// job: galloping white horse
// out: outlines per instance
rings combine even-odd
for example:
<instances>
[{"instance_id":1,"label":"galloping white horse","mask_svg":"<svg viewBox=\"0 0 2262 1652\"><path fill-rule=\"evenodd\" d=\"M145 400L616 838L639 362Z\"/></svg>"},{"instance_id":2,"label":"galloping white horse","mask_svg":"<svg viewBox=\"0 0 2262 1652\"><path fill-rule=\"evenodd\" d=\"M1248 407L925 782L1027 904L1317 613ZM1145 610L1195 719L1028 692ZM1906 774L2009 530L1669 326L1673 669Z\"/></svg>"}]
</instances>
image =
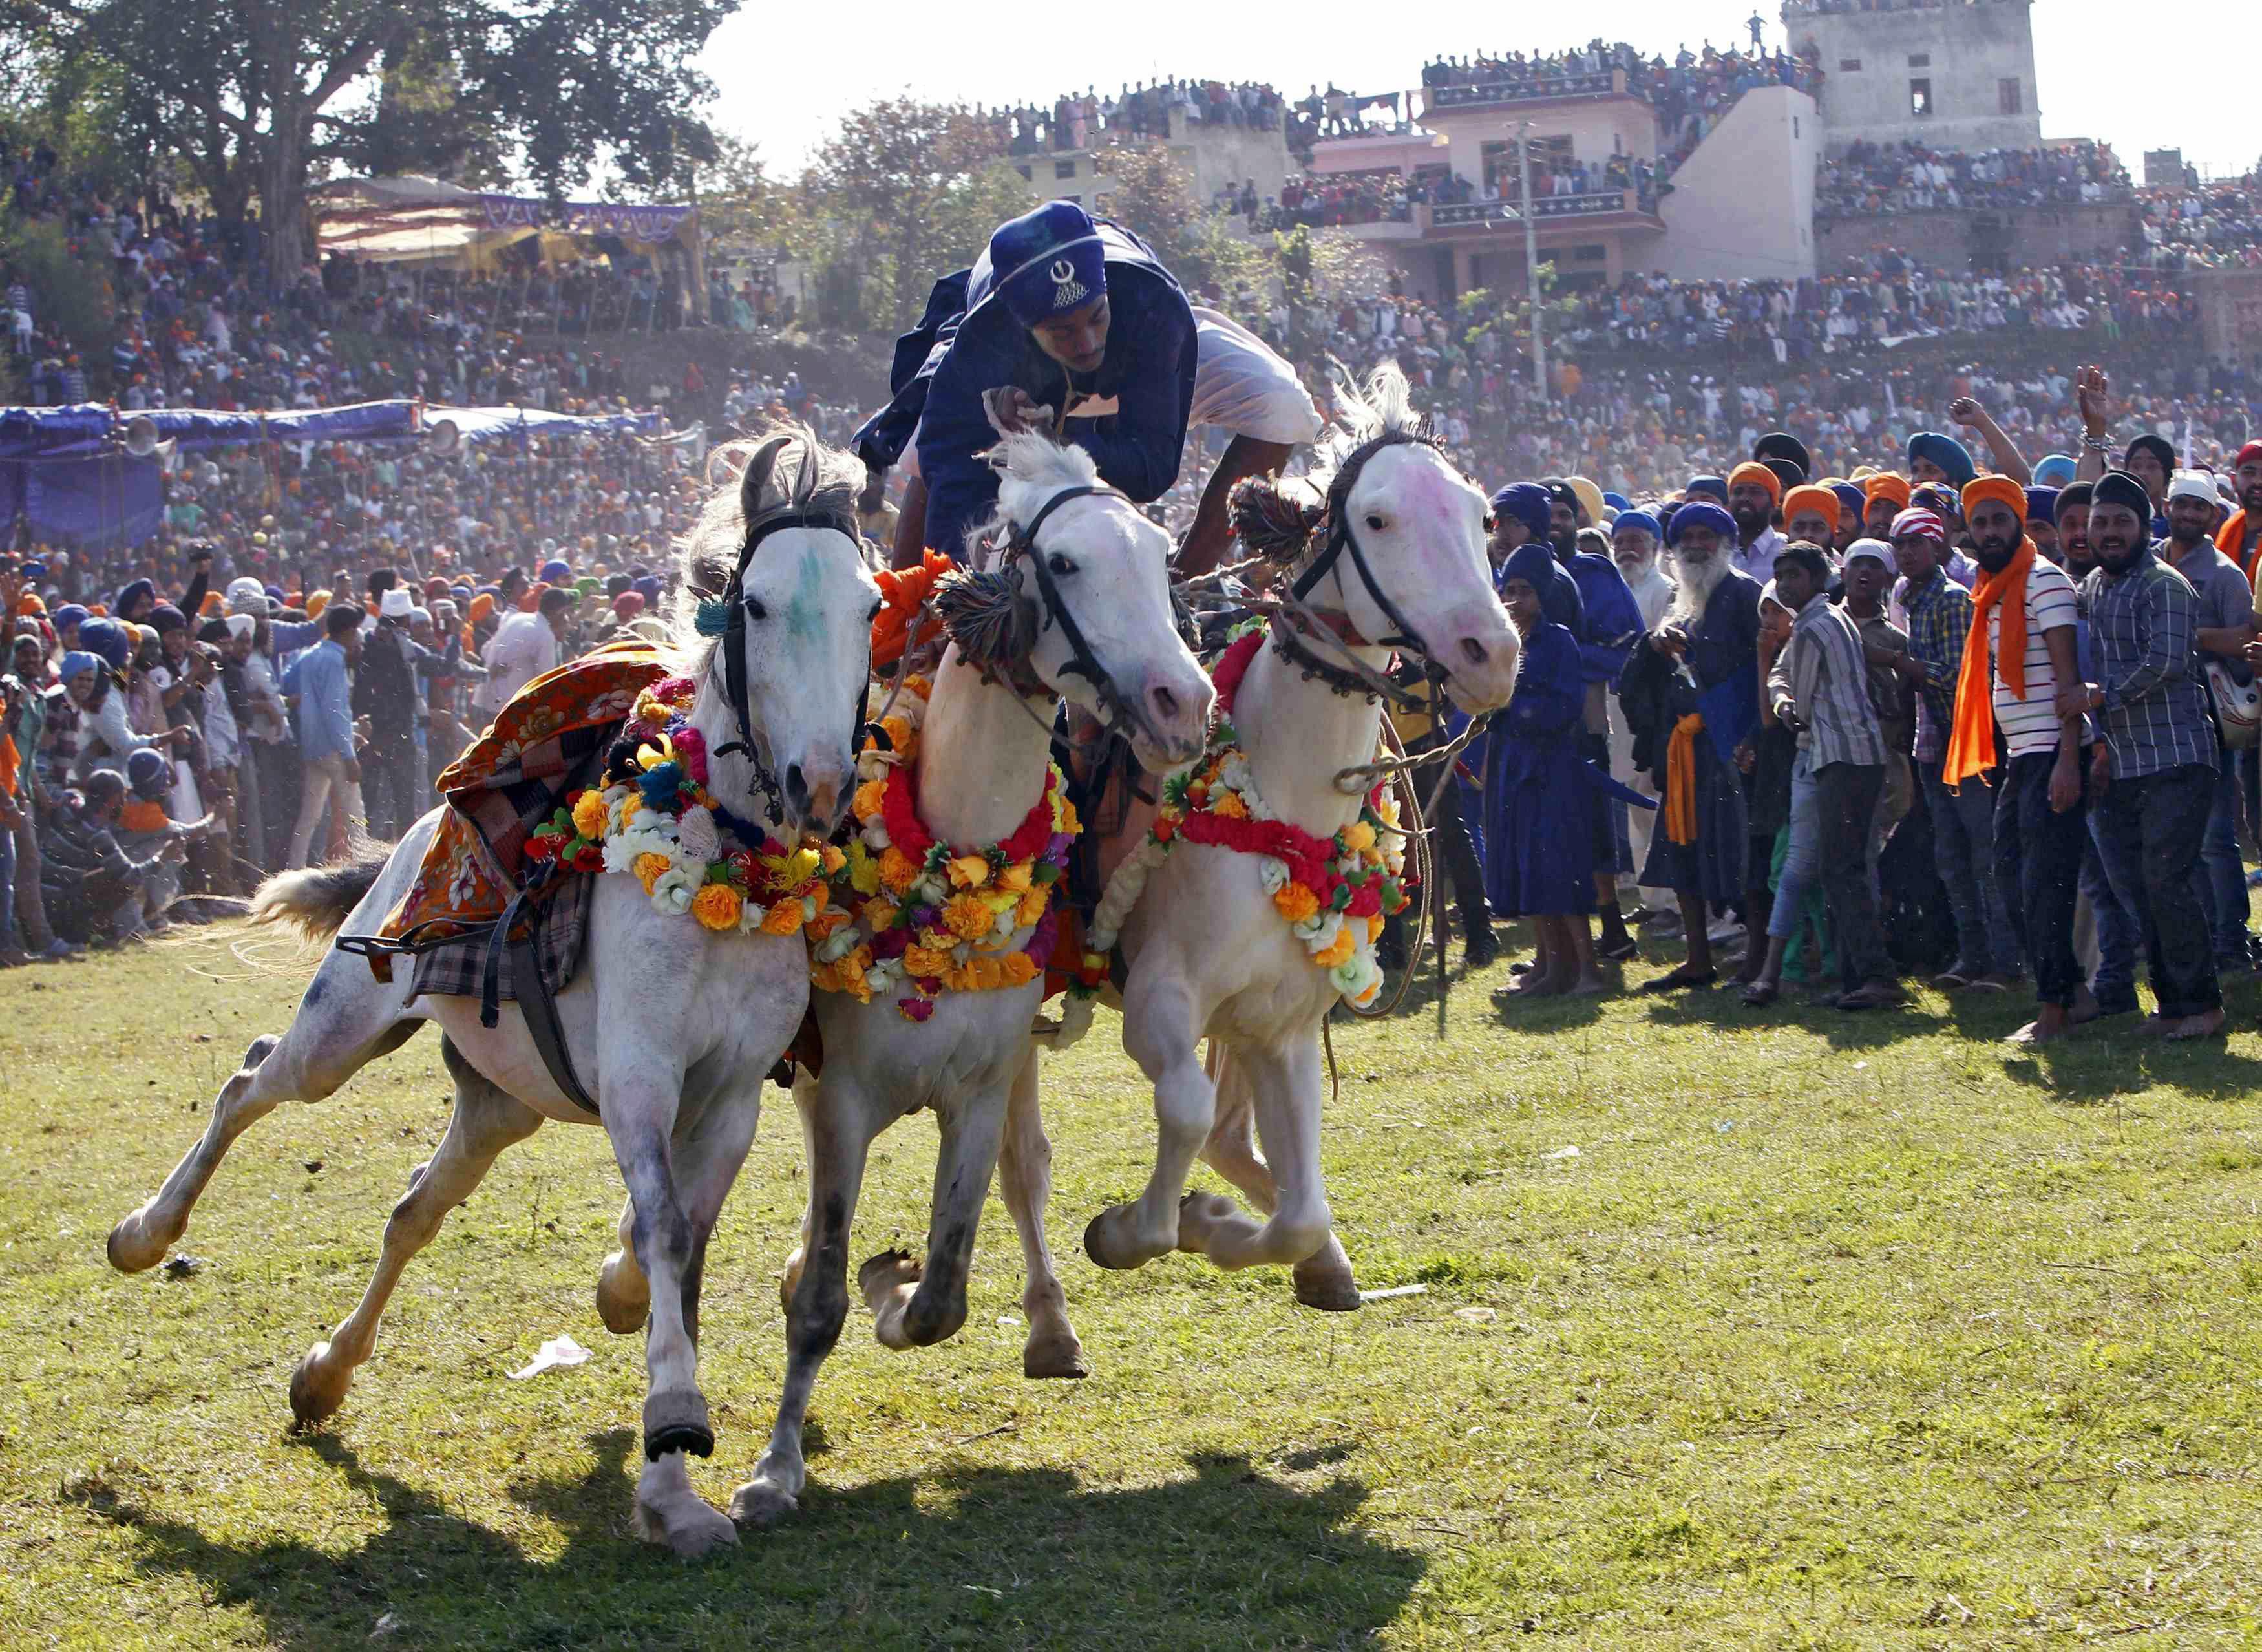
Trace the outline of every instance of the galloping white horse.
<instances>
[{"instance_id":1,"label":"galloping white horse","mask_svg":"<svg viewBox=\"0 0 2262 1652\"><path fill-rule=\"evenodd\" d=\"M697 1307L708 1237L755 1134L761 1083L802 1021L809 992L809 959L801 936L711 930L685 914L662 914L633 876L599 876L580 971L556 1002L573 1067L596 1100L630 1192L629 1237L653 1291L646 1346L650 1392L644 1410L645 1456L632 1520L638 1535L690 1556L737 1539L733 1524L690 1490L685 1454L711 1452L713 1437L696 1378ZM685 674L698 684L688 721L706 739L715 800L744 819L767 819L785 840L832 831L848 798L878 591L861 557L853 510L861 467L796 429L719 456L746 462L736 486L717 490L684 545L676 631ZM301 1424L323 1419L339 1409L404 1267L474 1189L500 1152L549 1120L596 1122L558 1087L515 1005L489 1030L470 997L414 995L407 968L380 984L364 957L332 949L318 969L285 1035L258 1038L219 1094L208 1129L155 1197L119 1223L108 1240L111 1262L126 1272L153 1266L184 1230L191 1208L236 1136L284 1100L325 1099L367 1063L404 1043L425 1020L438 1022L457 1097L447 1136L391 1214L376 1273L355 1311L299 1362L290 1398ZM263 888L256 910L321 933L374 934L414 880L441 818L435 810L385 858L277 876ZM719 644L699 639L693 617L702 600L743 614ZM782 781L782 819L758 795L755 761ZM744 678L729 682L735 651Z\"/></svg>"},{"instance_id":2,"label":"galloping white horse","mask_svg":"<svg viewBox=\"0 0 2262 1652\"><path fill-rule=\"evenodd\" d=\"M1024 434L1001 444L1000 508L992 528L1005 549L990 577L1010 575L1025 624L1009 657L981 660L981 642L959 635L938 668L911 768L920 823L955 855L1008 839L1045 791L1054 711L1063 696L1124 732L1143 761L1159 768L1186 761L1202 748L1213 694L1209 680L1175 629L1168 576L1169 538L1121 495L1103 488L1084 451ZM731 1502L736 1519L765 1522L793 1509L806 1478L800 1434L811 1389L845 1320L849 1232L871 1142L897 1119L933 1107L941 1135L926 1262L893 1252L868 1260L858 1277L883 1345L898 1348L934 1343L955 1334L967 1317L966 1285L977 1224L999 1157L1011 1085L1026 1062L1042 976L1019 985L940 992L925 1021L908 1021L889 992L864 1002L845 992L820 991L813 1001L825 1049L821 1077L796 1083L810 1177L802 1244L786 1270L789 1366L774 1432L753 1477ZM1034 1333L1024 1365L1030 1376L1082 1376L1082 1356L1040 1235L1025 1296L1033 1327L1057 1324L1063 1337L1046 1343ZM1023 1151L1008 1148L1008 1179L1043 1174ZM1024 947L1033 928L1021 926L1005 945Z\"/></svg>"},{"instance_id":3,"label":"galloping white horse","mask_svg":"<svg viewBox=\"0 0 2262 1652\"><path fill-rule=\"evenodd\" d=\"M1323 1093L1322 1027L1338 991L1277 907L1262 874L1264 856L1184 840L1152 870L1120 933L1130 971L1123 990L1124 1046L1155 1086L1159 1153L1149 1184L1136 1201L1102 1212L1086 1229L1085 1250L1103 1267L1134 1268L1175 1248L1199 1252L1227 1270L1264 1264L1314 1265L1298 1274L1299 1296L1318 1306L1356 1307L1358 1294L1331 1229L1318 1149ZM1299 520L1308 537L1290 579L1344 647L1378 674L1395 647L1442 670L1448 694L1473 714L1505 706L1513 689L1519 646L1491 585L1485 550L1487 501L1420 433L1401 374L1386 366L1358 395L1344 392L1346 431L1327 445L1312 479L1268 487L1276 514ZM1381 723L1379 705L1348 673L1306 668L1335 651L1288 638L1278 622L1240 681L1230 716L1255 792L1270 815L1325 840L1358 820L1361 800L1337 787L1335 776L1374 757ZM1247 1122L1218 1115L1218 1089L1197 1057L1205 1033L1221 1049L1237 1086L1245 1086L1263 1161L1247 1148ZM1269 1216L1258 1222L1222 1195L1181 1196L1193 1160L1206 1147L1214 1165ZM1029 1231L1040 1219L1009 1179L1005 1192L1017 1225ZM1030 1083L1027 1110L1008 1129L1041 1132Z\"/></svg>"}]
</instances>

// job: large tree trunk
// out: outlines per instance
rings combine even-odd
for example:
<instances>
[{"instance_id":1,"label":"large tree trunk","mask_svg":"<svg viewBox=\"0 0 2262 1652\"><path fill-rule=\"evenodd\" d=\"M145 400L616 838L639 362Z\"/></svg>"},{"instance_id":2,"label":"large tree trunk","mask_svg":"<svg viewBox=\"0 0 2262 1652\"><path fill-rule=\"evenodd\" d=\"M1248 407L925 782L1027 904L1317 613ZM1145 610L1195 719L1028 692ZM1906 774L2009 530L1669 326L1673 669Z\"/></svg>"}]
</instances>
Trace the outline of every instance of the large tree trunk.
<instances>
[{"instance_id":1,"label":"large tree trunk","mask_svg":"<svg viewBox=\"0 0 2262 1652\"><path fill-rule=\"evenodd\" d=\"M270 285L278 295L295 286L312 251L306 198L306 150L311 120L277 107L273 129L262 148L259 170L259 192L265 242L265 262Z\"/></svg>"}]
</instances>

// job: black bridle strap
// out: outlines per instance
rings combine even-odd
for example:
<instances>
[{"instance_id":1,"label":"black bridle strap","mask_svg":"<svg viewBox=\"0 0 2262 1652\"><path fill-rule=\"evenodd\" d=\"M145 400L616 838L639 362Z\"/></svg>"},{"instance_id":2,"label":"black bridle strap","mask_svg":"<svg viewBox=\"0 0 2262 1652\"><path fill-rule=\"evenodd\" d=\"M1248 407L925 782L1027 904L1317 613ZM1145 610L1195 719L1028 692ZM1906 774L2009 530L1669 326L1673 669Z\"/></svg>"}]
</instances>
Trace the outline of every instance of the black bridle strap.
<instances>
[{"instance_id":1,"label":"black bridle strap","mask_svg":"<svg viewBox=\"0 0 2262 1652\"><path fill-rule=\"evenodd\" d=\"M736 726L738 739L716 749L715 757L742 752L753 771L755 790L767 799L774 812L782 819L782 801L777 778L763 761L753 743L749 687L746 675L744 656L746 608L743 583L746 572L760 544L772 534L790 528L847 532L839 519L819 512L785 512L766 518L749 531L736 569L722 597L730 610L720 647L724 657L724 688Z\"/></svg>"},{"instance_id":2,"label":"black bridle strap","mask_svg":"<svg viewBox=\"0 0 2262 1652\"><path fill-rule=\"evenodd\" d=\"M1035 546L1036 535L1050 515L1063 504L1085 497L1112 497L1133 503L1120 489L1094 484L1066 487L1050 497L1025 527L1017 527L1008 545L1007 559L1027 554L1035 576L1041 606L1048 624L1058 624L1070 647L1070 659L1061 669L1063 675L1072 673L1086 676L1105 707L1121 716L1129 710L1123 695L1096 655L1063 595L1043 553Z\"/></svg>"},{"instance_id":3,"label":"black bridle strap","mask_svg":"<svg viewBox=\"0 0 2262 1652\"><path fill-rule=\"evenodd\" d=\"M1426 659L1433 657L1420 635L1378 582L1351 526L1348 501L1350 493L1368 460L1387 446L1402 445L1435 446L1427 437L1414 432L1399 431L1375 436L1351 453L1331 482L1329 489L1328 537L1322 550L1289 588L1299 601L1305 601L1319 582L1333 571L1340 556L1348 549L1355 570L1369 595L1394 629L1392 634L1372 640L1373 646L1412 650Z\"/></svg>"}]
</instances>

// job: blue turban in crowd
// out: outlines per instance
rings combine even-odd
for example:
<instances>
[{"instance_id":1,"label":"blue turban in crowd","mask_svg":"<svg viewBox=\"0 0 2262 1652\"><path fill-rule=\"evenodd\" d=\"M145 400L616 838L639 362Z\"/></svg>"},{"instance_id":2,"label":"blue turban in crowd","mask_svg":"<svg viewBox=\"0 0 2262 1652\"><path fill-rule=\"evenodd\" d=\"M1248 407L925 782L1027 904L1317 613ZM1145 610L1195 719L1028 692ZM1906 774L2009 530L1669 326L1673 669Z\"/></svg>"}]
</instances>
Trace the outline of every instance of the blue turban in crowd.
<instances>
[{"instance_id":1,"label":"blue turban in crowd","mask_svg":"<svg viewBox=\"0 0 2262 1652\"><path fill-rule=\"evenodd\" d=\"M1511 484L1497 492L1490 501L1494 512L1513 517L1525 525L1532 540L1545 543L1550 540L1552 523L1552 500L1548 490L1538 483L1526 481Z\"/></svg>"},{"instance_id":2,"label":"blue turban in crowd","mask_svg":"<svg viewBox=\"0 0 2262 1652\"><path fill-rule=\"evenodd\" d=\"M1632 501L1622 494L1610 490L1603 490L1603 497L1605 505L1622 514L1632 509Z\"/></svg>"},{"instance_id":3,"label":"blue turban in crowd","mask_svg":"<svg viewBox=\"0 0 2262 1652\"><path fill-rule=\"evenodd\" d=\"M1701 495L1715 499L1724 507L1728 501L1727 486L1725 478L1716 475L1702 475L1692 478L1682 492L1692 498Z\"/></svg>"},{"instance_id":4,"label":"blue turban in crowd","mask_svg":"<svg viewBox=\"0 0 2262 1652\"><path fill-rule=\"evenodd\" d=\"M1663 530L1657 516L1648 510L1623 509L1611 525L1613 535L1618 530L1638 529L1647 532L1654 538L1662 539Z\"/></svg>"},{"instance_id":5,"label":"blue turban in crowd","mask_svg":"<svg viewBox=\"0 0 2262 1652\"><path fill-rule=\"evenodd\" d=\"M2026 520L2029 523L2039 521L2055 525L2055 512L2059 489L2054 487L2029 487L2023 490L2026 501Z\"/></svg>"},{"instance_id":6,"label":"blue turban in crowd","mask_svg":"<svg viewBox=\"0 0 2262 1652\"><path fill-rule=\"evenodd\" d=\"M81 627L80 640L84 650L97 657L115 671L124 671L132 658L134 649L126 629L117 622L104 617L88 619Z\"/></svg>"},{"instance_id":7,"label":"blue turban in crowd","mask_svg":"<svg viewBox=\"0 0 2262 1652\"><path fill-rule=\"evenodd\" d=\"M72 650L63 654L58 672L61 682L67 684L79 675L101 670L102 662L95 654L83 650Z\"/></svg>"},{"instance_id":8,"label":"blue turban in crowd","mask_svg":"<svg viewBox=\"0 0 2262 1652\"><path fill-rule=\"evenodd\" d=\"M993 291L1019 323L1029 328L1085 305L1106 292L1105 247L1091 219L1073 201L1053 200L998 227L987 245Z\"/></svg>"},{"instance_id":9,"label":"blue turban in crowd","mask_svg":"<svg viewBox=\"0 0 2262 1652\"><path fill-rule=\"evenodd\" d=\"M543 563L539 570L538 576L543 582L554 584L570 580L572 576L571 566L564 559L553 558Z\"/></svg>"},{"instance_id":10,"label":"blue turban in crowd","mask_svg":"<svg viewBox=\"0 0 2262 1652\"><path fill-rule=\"evenodd\" d=\"M661 594L662 587L660 580L655 576L645 575L635 580L630 588L634 592L644 596L648 603L657 603Z\"/></svg>"},{"instance_id":11,"label":"blue turban in crowd","mask_svg":"<svg viewBox=\"0 0 2262 1652\"><path fill-rule=\"evenodd\" d=\"M1976 466L1968 451L1958 440L1940 432L1922 431L1910 437L1907 446L1907 457L1912 466L1920 459L1936 465L1959 490L1976 477Z\"/></svg>"},{"instance_id":12,"label":"blue turban in crowd","mask_svg":"<svg viewBox=\"0 0 2262 1652\"><path fill-rule=\"evenodd\" d=\"M1830 483L1831 490L1840 501L1841 510L1841 522L1861 523L1865 516L1867 502L1866 494L1859 485L1849 481Z\"/></svg>"},{"instance_id":13,"label":"blue turban in crowd","mask_svg":"<svg viewBox=\"0 0 2262 1652\"><path fill-rule=\"evenodd\" d=\"M113 611L122 617L137 602L144 599L154 601L155 595L154 582L146 577L132 581L121 588L112 606Z\"/></svg>"},{"instance_id":14,"label":"blue turban in crowd","mask_svg":"<svg viewBox=\"0 0 2262 1652\"><path fill-rule=\"evenodd\" d=\"M162 636L173 631L185 629L187 623L186 617L178 608L169 602L160 602L155 606L143 620Z\"/></svg>"},{"instance_id":15,"label":"blue turban in crowd","mask_svg":"<svg viewBox=\"0 0 2262 1652\"><path fill-rule=\"evenodd\" d=\"M155 750L145 747L131 754L127 761L127 776L130 786L136 794L147 798L169 788L170 783L169 766L164 757Z\"/></svg>"},{"instance_id":16,"label":"blue turban in crowd","mask_svg":"<svg viewBox=\"0 0 2262 1652\"><path fill-rule=\"evenodd\" d=\"M76 603L68 603L59 608L51 617L54 624L59 631L72 626L83 624L90 617L89 611L84 606Z\"/></svg>"},{"instance_id":17,"label":"blue turban in crowd","mask_svg":"<svg viewBox=\"0 0 2262 1652\"><path fill-rule=\"evenodd\" d=\"M274 610L278 610L288 604L286 594L280 586L270 583L264 587L264 593L269 599Z\"/></svg>"},{"instance_id":18,"label":"blue turban in crowd","mask_svg":"<svg viewBox=\"0 0 2262 1652\"><path fill-rule=\"evenodd\" d=\"M1674 514L1668 532L1668 545L1676 546L1686 531L1692 528L1705 527L1714 530L1725 544L1737 543L1738 532L1734 518L1725 508L1705 500L1698 500L1682 504Z\"/></svg>"},{"instance_id":19,"label":"blue turban in crowd","mask_svg":"<svg viewBox=\"0 0 2262 1652\"><path fill-rule=\"evenodd\" d=\"M44 560L34 559L24 562L19 570L20 574L29 581L47 578L47 569Z\"/></svg>"},{"instance_id":20,"label":"blue turban in crowd","mask_svg":"<svg viewBox=\"0 0 2262 1652\"><path fill-rule=\"evenodd\" d=\"M2061 489L2076 480L2078 463L2072 457L2061 454L2051 454L2045 457L2033 467L2033 479L2035 485Z\"/></svg>"},{"instance_id":21,"label":"blue turban in crowd","mask_svg":"<svg viewBox=\"0 0 2262 1652\"><path fill-rule=\"evenodd\" d=\"M1581 625L1582 611L1575 583L1558 563L1549 543L1543 538L1528 542L1510 553L1501 571L1498 582L1503 588L1509 581L1522 580L1531 586L1539 600L1544 618L1549 623L1565 626L1576 635Z\"/></svg>"}]
</instances>

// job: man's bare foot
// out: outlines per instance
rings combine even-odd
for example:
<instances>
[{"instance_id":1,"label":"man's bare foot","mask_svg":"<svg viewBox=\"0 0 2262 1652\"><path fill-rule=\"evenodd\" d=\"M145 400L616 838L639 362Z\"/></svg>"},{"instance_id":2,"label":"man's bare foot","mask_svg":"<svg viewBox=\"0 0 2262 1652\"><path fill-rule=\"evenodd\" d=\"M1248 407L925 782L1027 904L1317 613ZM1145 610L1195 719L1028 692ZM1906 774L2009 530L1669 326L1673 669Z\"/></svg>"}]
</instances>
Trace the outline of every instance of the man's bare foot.
<instances>
[{"instance_id":1,"label":"man's bare foot","mask_svg":"<svg viewBox=\"0 0 2262 1652\"><path fill-rule=\"evenodd\" d=\"M2068 1035L2073 1024L2069 1009L2064 1006L2046 1004L2041 1006L2037 1018L2007 1037L2006 1042L2021 1045L2035 1045L2055 1041Z\"/></svg>"},{"instance_id":2,"label":"man's bare foot","mask_svg":"<svg viewBox=\"0 0 2262 1652\"><path fill-rule=\"evenodd\" d=\"M1581 974L1567 990L1567 995L1583 997L1599 996L1608 993L1611 989L1610 983L1590 970Z\"/></svg>"},{"instance_id":3,"label":"man's bare foot","mask_svg":"<svg viewBox=\"0 0 2262 1652\"><path fill-rule=\"evenodd\" d=\"M2222 1007L2218 1006L2202 1014L2181 1018L2163 1035L2166 1040L2179 1042L2210 1037L2220 1034L2225 1027L2227 1017Z\"/></svg>"},{"instance_id":4,"label":"man's bare foot","mask_svg":"<svg viewBox=\"0 0 2262 1652\"><path fill-rule=\"evenodd\" d=\"M2069 1026L2083 1026L2100 1018L2104 1011L2086 985L2078 987L2073 1003L2066 1014Z\"/></svg>"}]
</instances>

